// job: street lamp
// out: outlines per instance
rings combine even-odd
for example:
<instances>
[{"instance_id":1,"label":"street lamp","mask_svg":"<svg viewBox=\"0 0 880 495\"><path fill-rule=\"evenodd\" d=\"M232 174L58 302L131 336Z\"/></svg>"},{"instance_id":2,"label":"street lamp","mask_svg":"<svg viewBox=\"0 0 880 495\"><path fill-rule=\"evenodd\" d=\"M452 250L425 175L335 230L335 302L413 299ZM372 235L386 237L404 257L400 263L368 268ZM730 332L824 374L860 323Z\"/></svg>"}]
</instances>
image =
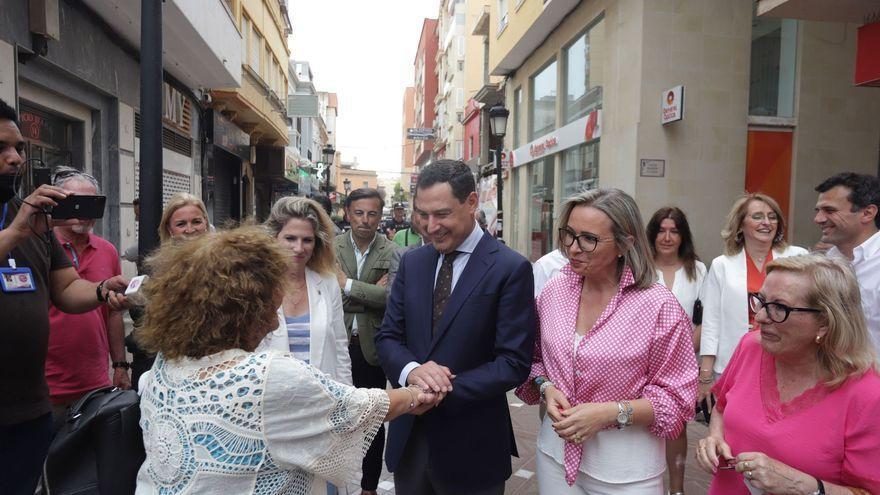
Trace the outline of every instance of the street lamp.
<instances>
[{"instance_id":1,"label":"street lamp","mask_svg":"<svg viewBox=\"0 0 880 495\"><path fill-rule=\"evenodd\" d=\"M326 182L325 190L329 197L330 189L330 169L333 163L335 156L335 150L332 144L328 144L323 148L322 152L322 156L324 164L325 164Z\"/></svg>"},{"instance_id":2,"label":"street lamp","mask_svg":"<svg viewBox=\"0 0 880 495\"><path fill-rule=\"evenodd\" d=\"M498 147L495 151L497 202L496 238L502 241L502 228L503 224L502 205L502 197L503 182L502 173L501 156L503 149L503 139L506 133L506 128L509 112L501 103L489 109L489 115L491 134L497 138Z\"/></svg>"}]
</instances>

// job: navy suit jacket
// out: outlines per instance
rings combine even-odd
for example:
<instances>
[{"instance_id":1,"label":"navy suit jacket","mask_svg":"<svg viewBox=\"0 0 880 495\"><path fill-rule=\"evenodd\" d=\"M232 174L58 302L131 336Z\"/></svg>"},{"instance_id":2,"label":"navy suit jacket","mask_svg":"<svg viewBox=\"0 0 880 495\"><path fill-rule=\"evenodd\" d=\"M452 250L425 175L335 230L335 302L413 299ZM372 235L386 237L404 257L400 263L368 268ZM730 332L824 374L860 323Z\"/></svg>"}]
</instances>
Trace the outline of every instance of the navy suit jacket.
<instances>
[{"instance_id":1,"label":"navy suit jacket","mask_svg":"<svg viewBox=\"0 0 880 495\"><path fill-rule=\"evenodd\" d=\"M424 363L430 361L446 366L457 376L453 381L453 390L438 406L419 418L427 439L431 466L439 476L455 486L472 489L498 485L511 475L510 456L517 454L506 394L526 380L530 370L536 332L532 267L526 259L489 235L484 233L457 281L435 334L431 332L434 280L439 254L433 246L425 246L406 253L402 259L389 298L383 322L375 337L380 364L396 388L402 369L410 362ZM386 450L386 460L389 471L395 471L399 464L415 419L413 415L404 415L391 422Z\"/></svg>"}]
</instances>

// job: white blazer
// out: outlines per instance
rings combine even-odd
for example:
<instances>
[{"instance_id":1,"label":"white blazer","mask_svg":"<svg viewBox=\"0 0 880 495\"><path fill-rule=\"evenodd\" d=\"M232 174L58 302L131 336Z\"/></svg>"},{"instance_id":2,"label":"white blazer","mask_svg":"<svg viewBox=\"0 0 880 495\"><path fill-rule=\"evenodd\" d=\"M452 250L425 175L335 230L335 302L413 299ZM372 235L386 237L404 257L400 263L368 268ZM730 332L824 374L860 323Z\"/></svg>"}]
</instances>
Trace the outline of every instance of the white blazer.
<instances>
[{"instance_id":1,"label":"white blazer","mask_svg":"<svg viewBox=\"0 0 880 495\"><path fill-rule=\"evenodd\" d=\"M716 357L713 371L719 374L723 372L736 347L744 334L748 332L748 306L746 252L743 248L739 253L733 256L722 255L713 260L701 292L703 310L700 355L712 355ZM783 251L773 250L773 259L775 259L808 253L804 248L794 246L790 246Z\"/></svg>"},{"instance_id":2,"label":"white blazer","mask_svg":"<svg viewBox=\"0 0 880 495\"><path fill-rule=\"evenodd\" d=\"M309 302L310 352L310 364L328 375L335 380L352 386L351 362L348 347L348 338L344 322L341 293L336 277L332 274L322 275L306 267L305 274ZM266 336L261 344L260 349L274 349L284 352L290 352L283 306L277 311L279 324L278 328Z\"/></svg>"}]
</instances>

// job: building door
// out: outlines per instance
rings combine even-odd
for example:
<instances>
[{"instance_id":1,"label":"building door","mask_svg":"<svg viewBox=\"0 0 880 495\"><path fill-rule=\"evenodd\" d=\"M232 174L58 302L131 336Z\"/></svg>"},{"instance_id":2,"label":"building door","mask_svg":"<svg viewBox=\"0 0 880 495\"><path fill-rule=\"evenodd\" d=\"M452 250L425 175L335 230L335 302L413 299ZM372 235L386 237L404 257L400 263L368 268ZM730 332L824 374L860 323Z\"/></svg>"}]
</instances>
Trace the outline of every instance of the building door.
<instances>
[{"instance_id":1,"label":"building door","mask_svg":"<svg viewBox=\"0 0 880 495\"><path fill-rule=\"evenodd\" d=\"M747 156L745 187L747 192L762 192L774 198L779 203L785 219L789 219L789 214L791 183L791 164L793 137L791 130L778 130L750 129L748 133Z\"/></svg>"},{"instance_id":2,"label":"building door","mask_svg":"<svg viewBox=\"0 0 880 495\"><path fill-rule=\"evenodd\" d=\"M21 131L27 143L26 156L30 159L41 160L45 166L52 167L63 165L74 166L72 147L74 122L53 114L22 103L20 113Z\"/></svg>"},{"instance_id":3,"label":"building door","mask_svg":"<svg viewBox=\"0 0 880 495\"><path fill-rule=\"evenodd\" d=\"M212 222L216 225L223 225L225 221L231 219L236 221L241 219L241 185L240 181L241 169L241 162L239 158L215 146L213 155L214 159L214 205Z\"/></svg>"}]
</instances>

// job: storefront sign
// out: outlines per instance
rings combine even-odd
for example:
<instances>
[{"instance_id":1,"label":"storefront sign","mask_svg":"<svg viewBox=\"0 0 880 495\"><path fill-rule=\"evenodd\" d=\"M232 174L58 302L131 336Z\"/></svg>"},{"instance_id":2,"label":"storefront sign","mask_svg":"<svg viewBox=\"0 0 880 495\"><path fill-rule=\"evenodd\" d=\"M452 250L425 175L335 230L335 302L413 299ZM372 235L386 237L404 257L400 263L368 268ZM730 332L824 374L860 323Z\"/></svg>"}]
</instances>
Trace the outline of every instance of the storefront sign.
<instances>
[{"instance_id":1,"label":"storefront sign","mask_svg":"<svg viewBox=\"0 0 880 495\"><path fill-rule=\"evenodd\" d=\"M182 93L167 83L163 83L163 103L162 114L163 118L167 123L181 131L188 133L190 129L189 122L190 120L189 115L190 113L189 102Z\"/></svg>"},{"instance_id":2,"label":"storefront sign","mask_svg":"<svg viewBox=\"0 0 880 495\"><path fill-rule=\"evenodd\" d=\"M293 148L285 148L285 158L284 175L286 179L297 184L299 181L298 169L297 165L299 156Z\"/></svg>"},{"instance_id":3,"label":"storefront sign","mask_svg":"<svg viewBox=\"0 0 880 495\"><path fill-rule=\"evenodd\" d=\"M527 144L511 152L510 166L517 167L531 162L560 151L600 138L602 133L602 110L597 108L584 117L558 129Z\"/></svg>"},{"instance_id":4,"label":"storefront sign","mask_svg":"<svg viewBox=\"0 0 880 495\"><path fill-rule=\"evenodd\" d=\"M683 85L679 85L663 92L661 106L661 123L666 124L681 120L684 112L684 101L683 96L684 94Z\"/></svg>"},{"instance_id":5,"label":"storefront sign","mask_svg":"<svg viewBox=\"0 0 880 495\"><path fill-rule=\"evenodd\" d=\"M235 155L243 160L250 160L250 136L230 121L221 115L220 112L214 111L212 120L213 128L211 133L214 145L219 147Z\"/></svg>"},{"instance_id":6,"label":"storefront sign","mask_svg":"<svg viewBox=\"0 0 880 495\"><path fill-rule=\"evenodd\" d=\"M665 160L659 159L640 159L640 177L665 177Z\"/></svg>"}]
</instances>

